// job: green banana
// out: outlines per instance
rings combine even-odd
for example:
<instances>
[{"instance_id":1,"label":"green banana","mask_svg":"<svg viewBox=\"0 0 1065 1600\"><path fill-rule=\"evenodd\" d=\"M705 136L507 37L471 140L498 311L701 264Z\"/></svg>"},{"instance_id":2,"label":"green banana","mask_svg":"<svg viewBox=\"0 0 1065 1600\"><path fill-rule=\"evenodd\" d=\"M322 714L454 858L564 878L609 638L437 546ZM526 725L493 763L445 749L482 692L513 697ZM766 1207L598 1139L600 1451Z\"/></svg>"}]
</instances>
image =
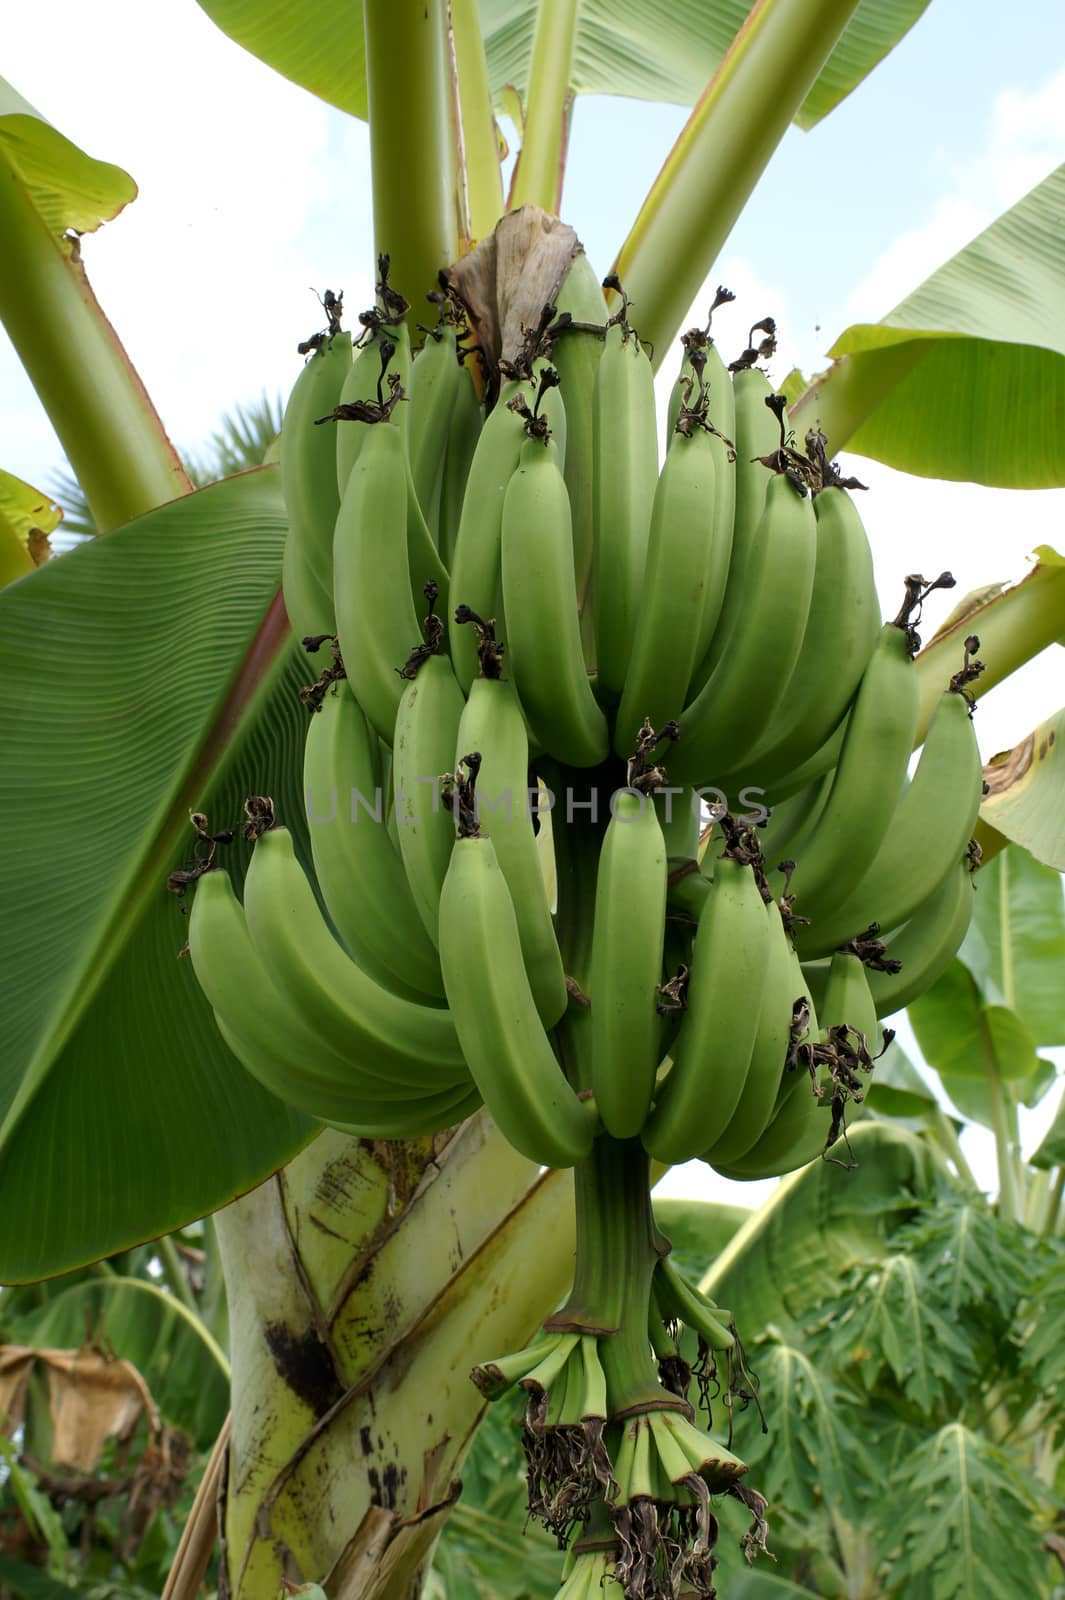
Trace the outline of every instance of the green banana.
<instances>
[{"instance_id":1,"label":"green banana","mask_svg":"<svg viewBox=\"0 0 1065 1600\"><path fill-rule=\"evenodd\" d=\"M328 430L314 424L337 404L345 378L352 365L350 332L338 332L319 346L304 365L288 398L282 426L280 453L281 482L288 524L286 564L290 582L290 612L298 632L333 632L333 627L315 628L309 624L332 616L332 538L339 505L334 468L334 441Z\"/></svg>"},{"instance_id":2,"label":"green banana","mask_svg":"<svg viewBox=\"0 0 1065 1600\"><path fill-rule=\"evenodd\" d=\"M592 569L593 555L593 400L597 371L603 348L601 336L577 330L560 335L553 343L550 359L558 373L567 419L567 444L559 453L572 515L573 564L578 607L583 612ZM569 315L576 322L602 326L606 320L606 304L598 279L583 251L572 262L555 300L559 316Z\"/></svg>"},{"instance_id":3,"label":"green banana","mask_svg":"<svg viewBox=\"0 0 1065 1600\"><path fill-rule=\"evenodd\" d=\"M330 1047L305 1021L272 979L253 946L244 911L225 872L215 868L197 882L189 926L189 947L195 974L229 1046L255 1078L285 1102L324 1120L363 1124L367 1128L382 1127L431 1100L448 1105L470 1087L449 1084L437 1093L380 1076L373 1061L366 1067Z\"/></svg>"},{"instance_id":4,"label":"green banana","mask_svg":"<svg viewBox=\"0 0 1065 1600\"><path fill-rule=\"evenodd\" d=\"M966 856L953 865L940 884L894 935L885 941L887 956L902 963L900 973L892 974L869 969L867 976L877 1015L882 1018L902 1009L931 987L954 958L966 934L972 914L973 892L972 872Z\"/></svg>"},{"instance_id":5,"label":"green banana","mask_svg":"<svg viewBox=\"0 0 1065 1600\"><path fill-rule=\"evenodd\" d=\"M757 1032L741 1095L726 1129L710 1149L703 1152L702 1158L714 1165L740 1158L758 1142L773 1117L786 1059L794 1004L797 997L795 953L781 917L779 906L773 901L766 908L769 925L769 954L761 998Z\"/></svg>"},{"instance_id":6,"label":"green banana","mask_svg":"<svg viewBox=\"0 0 1065 1600\"><path fill-rule=\"evenodd\" d=\"M450 569L454 562L457 537L467 485L483 424L483 414L469 367L464 365L460 370L459 381L446 444L440 499L440 519L437 542L444 565Z\"/></svg>"},{"instance_id":7,"label":"green banana","mask_svg":"<svg viewBox=\"0 0 1065 1600\"><path fill-rule=\"evenodd\" d=\"M497 617L500 634L504 632L499 612L501 561L500 548L504 500L507 489L517 468L525 440L524 420L509 404L520 397L528 402L529 386L515 381L505 384L480 433L470 467L455 543L450 579L455 602L486 618ZM480 671L476 639L470 627L449 626L449 647L460 684L467 693ZM541 410L548 418L556 448L564 449L566 428L564 408L557 388L544 394Z\"/></svg>"},{"instance_id":8,"label":"green banana","mask_svg":"<svg viewBox=\"0 0 1065 1600\"><path fill-rule=\"evenodd\" d=\"M706 623L722 596L709 593L717 565L713 543L713 509L716 477L715 458L711 436L698 427L690 435L678 439L667 455L655 491L645 569L628 667L615 726L614 751L627 758L646 718L657 729L681 714L693 668L707 645Z\"/></svg>"},{"instance_id":9,"label":"green banana","mask_svg":"<svg viewBox=\"0 0 1065 1600\"><path fill-rule=\"evenodd\" d=\"M655 1097L655 1105L640 1135L652 1158L669 1163L691 1159L715 1143L725 1131L741 1097L758 1030L760 998L769 958L769 921L752 867L726 856L719 859L699 922L687 991L687 1007L674 1048L673 1065Z\"/></svg>"},{"instance_id":10,"label":"green banana","mask_svg":"<svg viewBox=\"0 0 1065 1600\"><path fill-rule=\"evenodd\" d=\"M585 1159L590 1153L596 1119L589 1106L578 1099L562 1073L539 1016L525 969L514 906L490 837L459 837L454 846L440 901L441 960L446 992L470 1072L505 1138L525 1157L542 1165L566 1167Z\"/></svg>"},{"instance_id":11,"label":"green banana","mask_svg":"<svg viewBox=\"0 0 1065 1600\"><path fill-rule=\"evenodd\" d=\"M639 609L658 469L653 370L637 338L620 322L612 322L608 329L596 376L593 413L594 492L593 500L596 661L599 687L609 696L621 696Z\"/></svg>"},{"instance_id":12,"label":"green banana","mask_svg":"<svg viewBox=\"0 0 1065 1600\"><path fill-rule=\"evenodd\" d=\"M316 876L330 916L356 961L377 981L411 997L441 999L444 993L438 957L414 902L401 859L388 832L384 816L384 786L376 738L354 696L339 686L336 693L325 695L320 711L310 719L304 754L305 805Z\"/></svg>"},{"instance_id":13,"label":"green banana","mask_svg":"<svg viewBox=\"0 0 1065 1600\"><path fill-rule=\"evenodd\" d=\"M353 406L361 403L382 404L388 400L391 390L390 378L397 377L404 395L409 392L411 361L409 334L405 321L394 325L378 323L356 350L354 359L339 395L339 405ZM339 498L342 499L353 467L367 436L367 423L358 421L337 419L335 435L335 466ZM398 404L392 414L401 431L405 433L408 423L406 405Z\"/></svg>"},{"instance_id":14,"label":"green banana","mask_svg":"<svg viewBox=\"0 0 1065 1600\"><path fill-rule=\"evenodd\" d=\"M660 1055L661 1022L656 1007L663 952L667 880L665 843L651 797L624 789L611 797L612 817L605 834L598 864L590 984L592 1053L592 1085L599 1113L607 1132L617 1139L633 1138L640 1132L651 1102Z\"/></svg>"},{"instance_id":15,"label":"green banana","mask_svg":"<svg viewBox=\"0 0 1065 1600\"><path fill-rule=\"evenodd\" d=\"M767 862L774 864L790 855L793 842L814 825L831 789L834 774L830 771L777 804L771 804L768 817L761 832L760 841L763 854Z\"/></svg>"},{"instance_id":16,"label":"green banana","mask_svg":"<svg viewBox=\"0 0 1065 1600\"><path fill-rule=\"evenodd\" d=\"M455 326L445 323L426 335L424 344L413 360L409 385L408 450L415 493L431 534L437 532L446 446L461 376Z\"/></svg>"},{"instance_id":17,"label":"green banana","mask_svg":"<svg viewBox=\"0 0 1065 1600\"><path fill-rule=\"evenodd\" d=\"M501 533L502 586L512 676L531 730L542 747L568 766L594 766L604 759L610 746L608 728L589 681L583 655L574 575L571 518L568 495L553 440L527 439L504 499Z\"/></svg>"},{"instance_id":18,"label":"green banana","mask_svg":"<svg viewBox=\"0 0 1065 1600\"><path fill-rule=\"evenodd\" d=\"M393 775L400 852L413 899L430 940L438 945L440 892L448 868L454 837L454 821L442 795L442 777L453 770L458 729L465 702L448 657L433 653L421 663L403 695L396 717L393 752Z\"/></svg>"},{"instance_id":19,"label":"green banana","mask_svg":"<svg viewBox=\"0 0 1065 1600\"><path fill-rule=\"evenodd\" d=\"M768 725L784 695L801 649L812 594L817 543L816 520L811 499L780 472L768 484L763 516L746 563L746 583L725 626L726 643L716 668L680 718L681 738L670 768L675 779L696 783L715 781L719 774L737 771Z\"/></svg>"},{"instance_id":20,"label":"green banana","mask_svg":"<svg viewBox=\"0 0 1065 1600\"><path fill-rule=\"evenodd\" d=\"M949 690L942 695L934 713L914 777L902 795L876 856L835 908L799 931L795 942L804 960L826 955L876 921L884 933L909 919L962 855L976 820L982 794L981 758L964 694Z\"/></svg>"},{"instance_id":21,"label":"green banana","mask_svg":"<svg viewBox=\"0 0 1065 1600\"><path fill-rule=\"evenodd\" d=\"M483 677L474 681L459 723L453 761L456 770L465 755L477 751L482 757L476 785L477 819L482 833L490 837L514 904L525 967L541 1020L546 1028L554 1027L569 1003L565 975L545 890L539 851L530 813L528 740L521 708L511 682L501 678Z\"/></svg>"},{"instance_id":22,"label":"green banana","mask_svg":"<svg viewBox=\"0 0 1065 1600\"><path fill-rule=\"evenodd\" d=\"M408 491L404 443L398 424L388 421L369 426L365 442L351 473L336 521L334 544L334 589L339 640L349 685L379 736L390 745L405 682L399 674L422 636L408 575L407 534Z\"/></svg>"},{"instance_id":23,"label":"green banana","mask_svg":"<svg viewBox=\"0 0 1065 1600\"><path fill-rule=\"evenodd\" d=\"M286 829L274 827L260 837L255 846L245 882L245 911L254 948L282 997L298 1013L307 1028L357 1069L434 1093L468 1082L468 1073L451 1016L446 1010L415 1004L381 987L350 959L325 924L309 882L294 853L291 836Z\"/></svg>"},{"instance_id":24,"label":"green banana","mask_svg":"<svg viewBox=\"0 0 1065 1600\"><path fill-rule=\"evenodd\" d=\"M874 860L895 814L917 728L918 686L906 630L890 623L883 626L848 717L831 790L808 836L792 843L796 867L792 882L799 912L814 919L827 914L846 897L857 875Z\"/></svg>"},{"instance_id":25,"label":"green banana","mask_svg":"<svg viewBox=\"0 0 1065 1600\"><path fill-rule=\"evenodd\" d=\"M744 760L744 777L771 791L775 780L786 775L821 748L841 722L854 697L876 641L880 618L870 547L858 512L845 488L833 486L816 493L813 504L816 521L816 559L812 595L800 652L787 687L764 735Z\"/></svg>"},{"instance_id":26,"label":"green banana","mask_svg":"<svg viewBox=\"0 0 1065 1600\"><path fill-rule=\"evenodd\" d=\"M774 393L765 372L756 367L740 369L732 379L733 438L735 443L733 534L722 615L727 618L735 614L747 586L746 566L755 545L770 479L760 458L771 454L779 445L779 424L766 402ZM692 689L699 690L724 653L725 631L718 629L703 659L697 663L692 680Z\"/></svg>"}]
</instances>

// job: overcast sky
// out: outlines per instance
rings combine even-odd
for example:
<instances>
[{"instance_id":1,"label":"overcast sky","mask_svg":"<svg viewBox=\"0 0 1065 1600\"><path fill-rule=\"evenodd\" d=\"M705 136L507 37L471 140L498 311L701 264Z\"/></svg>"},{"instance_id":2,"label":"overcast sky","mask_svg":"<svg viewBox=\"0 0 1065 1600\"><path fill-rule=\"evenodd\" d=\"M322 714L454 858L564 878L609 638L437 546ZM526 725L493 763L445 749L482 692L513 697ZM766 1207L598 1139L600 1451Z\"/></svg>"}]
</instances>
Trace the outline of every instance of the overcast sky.
<instances>
[{"instance_id":1,"label":"overcast sky","mask_svg":"<svg viewBox=\"0 0 1065 1600\"><path fill-rule=\"evenodd\" d=\"M51 0L48 5L6 8L2 73L49 120L90 154L125 167L139 184L140 196L115 222L83 240L83 257L95 288L179 448L197 450L227 407L289 389L300 363L294 345L321 321L310 287L344 288L352 312L373 300L367 130L274 74L220 34L192 0ZM1065 159L1065 17L1060 0L1027 0L1004 13L1000 0L934 0L924 18L854 96L810 134L790 131L692 310L702 321L713 284L727 283L740 298L714 321L725 347L741 349L748 324L770 312L781 327L776 379L796 365L810 375L845 326L881 317L954 251ZM962 590L1024 574L1029 551L1045 542L1065 551L1065 491L1019 493L913 479L853 458L870 491L862 500L885 607L893 607L902 574L952 569ZM604 273L685 117L682 109L587 97L576 104L563 211ZM62 461L60 449L9 344L0 333L0 465L45 489ZM985 699L976 722L984 758L1014 742L1065 702L1065 652L1056 647ZM945 596L927 617L933 625L951 604Z\"/></svg>"}]
</instances>

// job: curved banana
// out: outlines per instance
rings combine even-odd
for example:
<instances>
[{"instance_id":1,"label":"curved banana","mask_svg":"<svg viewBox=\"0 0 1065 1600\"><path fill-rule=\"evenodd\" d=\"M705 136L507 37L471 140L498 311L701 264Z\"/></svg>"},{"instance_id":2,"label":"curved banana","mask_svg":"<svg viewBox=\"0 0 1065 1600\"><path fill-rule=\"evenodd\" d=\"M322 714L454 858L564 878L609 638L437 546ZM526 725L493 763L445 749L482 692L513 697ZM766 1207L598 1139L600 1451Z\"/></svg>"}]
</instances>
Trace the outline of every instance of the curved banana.
<instances>
[{"instance_id":1,"label":"curved banana","mask_svg":"<svg viewBox=\"0 0 1065 1600\"><path fill-rule=\"evenodd\" d=\"M355 1067L432 1093L465 1084L469 1076L451 1016L446 1010L415 1004L384 989L351 960L333 936L323 918L309 882L294 853L291 836L286 829L274 827L261 836L255 846L245 882L245 911L253 945L279 992L311 1032Z\"/></svg>"},{"instance_id":2,"label":"curved banana","mask_svg":"<svg viewBox=\"0 0 1065 1600\"><path fill-rule=\"evenodd\" d=\"M741 1095L727 1126L719 1139L701 1157L715 1166L720 1161L727 1163L741 1157L756 1144L772 1120L785 1066L795 1001L806 986L796 989L797 975L795 953L781 917L779 906L773 901L766 909L769 925L769 953L761 997L757 1032Z\"/></svg>"},{"instance_id":3,"label":"curved banana","mask_svg":"<svg viewBox=\"0 0 1065 1600\"><path fill-rule=\"evenodd\" d=\"M689 436L679 437L666 456L654 495L646 562L629 662L615 725L614 749L625 758L631 751L645 718L656 728L681 715L692 671L707 643L706 622L722 598L710 592L717 563L713 542L716 471L712 437L698 426Z\"/></svg>"},{"instance_id":4,"label":"curved banana","mask_svg":"<svg viewBox=\"0 0 1065 1600\"><path fill-rule=\"evenodd\" d=\"M844 899L855 879L875 858L891 824L905 780L917 725L918 685L906 630L890 623L883 626L848 717L831 789L816 822L804 839L792 841L796 866L791 885L799 913L814 919L825 915Z\"/></svg>"},{"instance_id":5,"label":"curved banana","mask_svg":"<svg viewBox=\"0 0 1065 1600\"><path fill-rule=\"evenodd\" d=\"M500 548L504 499L509 484L518 466L525 439L523 418L509 406L512 400L529 395L528 385L512 382L505 384L480 433L470 467L456 538L450 578L451 590L456 605L465 605L480 616L497 618L501 635L504 631L498 606L501 596L501 561ZM460 684L466 692L480 673L476 639L470 627L449 625L449 647ZM565 440L565 410L557 389L545 394L541 409L548 417L556 447Z\"/></svg>"},{"instance_id":6,"label":"curved banana","mask_svg":"<svg viewBox=\"0 0 1065 1600\"><path fill-rule=\"evenodd\" d=\"M753 366L736 372L732 380L733 439L735 444L733 532L729 569L721 616L728 618L734 614L747 585L746 568L750 552L754 546L765 505L770 477L760 458L771 454L779 445L779 424L766 402L775 393L763 370ZM697 663L692 680L692 689L700 689L722 656L724 645L724 630L718 628L703 659Z\"/></svg>"},{"instance_id":7,"label":"curved banana","mask_svg":"<svg viewBox=\"0 0 1065 1600\"><path fill-rule=\"evenodd\" d=\"M579 1100L565 1078L542 1025L525 969L514 906L490 838L477 836L457 839L440 900L441 960L447 995L468 1067L501 1132L520 1153L536 1163L566 1168L582 1160L590 1153L595 1125L594 1112Z\"/></svg>"},{"instance_id":8,"label":"curved banana","mask_svg":"<svg viewBox=\"0 0 1065 1600\"><path fill-rule=\"evenodd\" d=\"M287 403L282 426L280 450L281 482L288 524L286 566L290 573L291 612L298 629L312 619L307 590L315 594L315 610L332 595L332 539L339 503L335 473L334 441L329 429L316 426L316 420L335 408L352 362L350 332L339 332L325 342L310 356L296 380ZM321 594L314 589L303 572L312 576ZM333 627L306 630L333 633ZM324 615L332 616L331 602Z\"/></svg>"},{"instance_id":9,"label":"curved banana","mask_svg":"<svg viewBox=\"0 0 1065 1600\"><path fill-rule=\"evenodd\" d=\"M390 376L398 377L404 395L409 391L411 360L409 333L405 321L394 325L378 324L370 336L356 350L354 360L339 395L339 404L382 403L390 396ZM351 471L367 437L367 423L337 419L335 436L335 467L339 498L343 497ZM407 427L407 407L400 403L392 415L403 433Z\"/></svg>"},{"instance_id":10,"label":"curved banana","mask_svg":"<svg viewBox=\"0 0 1065 1600\"><path fill-rule=\"evenodd\" d=\"M625 678L640 602L658 468L653 371L639 340L620 321L609 325L596 376L593 413L594 485L593 501L595 615L598 683L606 694L620 696Z\"/></svg>"},{"instance_id":11,"label":"curved banana","mask_svg":"<svg viewBox=\"0 0 1065 1600\"><path fill-rule=\"evenodd\" d=\"M427 934L413 898L401 858L393 844L385 819L386 786L380 768L377 740L355 698L340 685L337 692L325 696L320 711L311 718L304 753L304 799L316 876L330 915L339 934L359 965L380 983L412 998L442 999L444 991L436 949Z\"/></svg>"},{"instance_id":12,"label":"curved banana","mask_svg":"<svg viewBox=\"0 0 1065 1600\"><path fill-rule=\"evenodd\" d=\"M660 1055L661 1023L657 1007L665 925L667 880L665 843L651 797L623 789L611 797L612 817L603 840L597 874L590 981L592 1057L592 1085L598 1111L608 1133L619 1139L634 1138L641 1130L651 1102Z\"/></svg>"},{"instance_id":13,"label":"curved banana","mask_svg":"<svg viewBox=\"0 0 1065 1600\"><path fill-rule=\"evenodd\" d=\"M675 779L697 783L716 781L719 775L738 771L782 700L800 651L812 594L817 543L816 522L812 501L781 472L769 482L762 520L746 563L746 582L724 627L726 639L718 664L680 719L681 736L670 770Z\"/></svg>"},{"instance_id":14,"label":"curved banana","mask_svg":"<svg viewBox=\"0 0 1065 1600\"><path fill-rule=\"evenodd\" d=\"M324 1120L361 1124L366 1131L388 1128L420 1107L432 1116L441 1108L446 1111L470 1086L449 1084L435 1092L390 1079L333 1050L305 1022L268 973L254 947L242 907L225 872L215 868L197 882L190 919L189 946L195 974L229 1046L253 1076L283 1101Z\"/></svg>"},{"instance_id":15,"label":"curved banana","mask_svg":"<svg viewBox=\"0 0 1065 1600\"><path fill-rule=\"evenodd\" d=\"M659 1090L640 1137L652 1158L670 1163L691 1159L710 1147L725 1131L742 1094L758 1030L760 1000L769 958L769 920L752 868L726 855L716 862L714 875L699 922L687 991L687 1007L674 1048L673 1065Z\"/></svg>"},{"instance_id":16,"label":"curved banana","mask_svg":"<svg viewBox=\"0 0 1065 1600\"><path fill-rule=\"evenodd\" d=\"M413 359L408 392L408 450L415 493L431 534L438 530L441 491L446 446L461 375L457 348L456 327L445 323L426 335L422 347Z\"/></svg>"},{"instance_id":17,"label":"curved banana","mask_svg":"<svg viewBox=\"0 0 1065 1600\"><path fill-rule=\"evenodd\" d=\"M412 896L427 933L434 944L439 944L439 914L440 894L450 859L455 834L454 820L442 794L442 777L453 770L457 735L465 702L448 657L434 653L422 662L403 695L395 721L392 775L400 852Z\"/></svg>"},{"instance_id":18,"label":"curved banana","mask_svg":"<svg viewBox=\"0 0 1065 1600\"><path fill-rule=\"evenodd\" d=\"M484 677L474 681L459 723L453 761L456 771L464 756L475 751L482 756L475 789L478 824L482 833L490 837L514 904L526 972L543 1026L553 1028L567 1007L568 997L562 960L545 891L540 854L530 812L528 740L521 708L511 683L505 679Z\"/></svg>"},{"instance_id":19,"label":"curved banana","mask_svg":"<svg viewBox=\"0 0 1065 1600\"><path fill-rule=\"evenodd\" d=\"M961 692L947 690L936 707L915 774L897 804L887 832L873 861L834 908L797 932L796 943L803 960L826 955L876 921L884 934L910 918L963 854L979 810L983 784L981 759L966 699Z\"/></svg>"},{"instance_id":20,"label":"curved banana","mask_svg":"<svg viewBox=\"0 0 1065 1600\"><path fill-rule=\"evenodd\" d=\"M349 685L379 736L390 744L406 681L398 674L423 636L408 576L407 533L408 495L406 459L402 433L393 421L367 425L367 436L352 471L337 515L333 549L334 590L339 641Z\"/></svg>"},{"instance_id":21,"label":"curved banana","mask_svg":"<svg viewBox=\"0 0 1065 1600\"><path fill-rule=\"evenodd\" d=\"M504 500L501 533L501 569L510 669L531 730L542 747L561 761L572 766L594 766L604 759L609 747L608 726L589 682L583 655L573 561L572 529L569 499L553 441L528 438L522 448L519 463L509 483Z\"/></svg>"},{"instance_id":22,"label":"curved banana","mask_svg":"<svg viewBox=\"0 0 1065 1600\"><path fill-rule=\"evenodd\" d=\"M483 413L470 371L464 365L460 370L458 386L447 437L440 496L440 514L437 543L444 565L449 569L453 566L458 532L467 485L483 424Z\"/></svg>"},{"instance_id":23,"label":"curved banana","mask_svg":"<svg viewBox=\"0 0 1065 1600\"><path fill-rule=\"evenodd\" d=\"M874 579L871 549L858 512L846 489L832 485L815 494L813 504L816 522L816 558L812 593L800 653L784 693L766 731L745 759L743 776L770 791L775 780L790 773L822 747L846 715L873 650L880 625L880 610Z\"/></svg>"},{"instance_id":24,"label":"curved banana","mask_svg":"<svg viewBox=\"0 0 1065 1600\"><path fill-rule=\"evenodd\" d=\"M784 800L773 805L771 796L767 794L766 801L769 806L769 815L760 834L760 843L766 862L774 865L791 854L792 844L814 825L831 789L834 774L830 772L813 781Z\"/></svg>"},{"instance_id":25,"label":"curved banana","mask_svg":"<svg viewBox=\"0 0 1065 1600\"><path fill-rule=\"evenodd\" d=\"M593 560L593 400L597 371L603 348L602 337L579 329L560 335L552 345L550 360L558 373L566 414L567 437L565 447L559 450L572 517L573 564L578 605L583 613ZM567 314L576 322L602 326L608 316L600 282L582 251L572 262L555 301L560 317Z\"/></svg>"}]
</instances>

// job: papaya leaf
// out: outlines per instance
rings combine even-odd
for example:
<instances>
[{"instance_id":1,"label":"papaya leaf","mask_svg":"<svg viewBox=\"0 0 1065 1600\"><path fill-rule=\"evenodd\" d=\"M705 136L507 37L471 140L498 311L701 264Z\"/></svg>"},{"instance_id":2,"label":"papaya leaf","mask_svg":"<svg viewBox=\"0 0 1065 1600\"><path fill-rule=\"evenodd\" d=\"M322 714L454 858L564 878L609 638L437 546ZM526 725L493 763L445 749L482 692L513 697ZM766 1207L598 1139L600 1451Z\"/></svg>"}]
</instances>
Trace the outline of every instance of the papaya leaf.
<instances>
[{"instance_id":1,"label":"papaya leaf","mask_svg":"<svg viewBox=\"0 0 1065 1600\"><path fill-rule=\"evenodd\" d=\"M698 98L752 8L743 0L722 0L710 9L699 0L642 0L641 5L619 8L613 0L585 0L579 9L571 88L574 93L596 93L688 105ZM286 77L334 105L361 118L367 117L367 90L361 7L350 8L324 25L321 10L305 0L199 0L207 15L231 38ZM856 88L925 11L928 0L862 0L849 26L828 60L796 119L801 127L811 128ZM479 0L494 104L504 113L515 96L525 105L537 8L535 0Z\"/></svg>"},{"instance_id":2,"label":"papaya leaf","mask_svg":"<svg viewBox=\"0 0 1065 1600\"><path fill-rule=\"evenodd\" d=\"M1011 1600L1020 1592L1034 1595L1046 1592L1047 1561L1040 1553L1035 1521L1036 1499L1012 1460L1001 1450L959 1422L950 1422L920 1445L880 1506L884 1548L892 1553L889 1568L889 1589L913 1600Z\"/></svg>"},{"instance_id":3,"label":"papaya leaf","mask_svg":"<svg viewBox=\"0 0 1065 1600\"><path fill-rule=\"evenodd\" d=\"M1032 1375L1037 1392L1049 1408L1059 1445L1065 1432L1065 1344L1061 1337L1065 1307L1065 1245L1056 1239L1050 1246L1054 1253L1032 1285L1029 1300L1019 1321L1020 1336L1018 1341L1023 1368Z\"/></svg>"},{"instance_id":4,"label":"papaya leaf","mask_svg":"<svg viewBox=\"0 0 1065 1600\"><path fill-rule=\"evenodd\" d=\"M7 755L0 781L0 815L7 847L8 914L0 931L0 957L7 982L6 1047L0 1079L0 1281L47 1276L175 1228L223 1204L285 1162L317 1128L257 1086L224 1047L187 961L179 960L186 924L165 884L169 871L191 856L190 808L204 809L215 828L240 821L242 796L278 784L279 816L300 817L299 779L305 714L294 695L302 674L277 595L285 523L276 466L235 477L162 507L101 540L83 545L0 593L0 715L7 734Z\"/></svg>"},{"instance_id":5,"label":"papaya leaf","mask_svg":"<svg viewBox=\"0 0 1065 1600\"><path fill-rule=\"evenodd\" d=\"M1065 164L1050 175L947 262L877 324L854 325L831 348L832 367L811 380L789 414L799 436L819 419L833 451L844 448L916 475L1019 489L1065 485L1065 457L1060 446L1060 419L1065 396Z\"/></svg>"}]
</instances>

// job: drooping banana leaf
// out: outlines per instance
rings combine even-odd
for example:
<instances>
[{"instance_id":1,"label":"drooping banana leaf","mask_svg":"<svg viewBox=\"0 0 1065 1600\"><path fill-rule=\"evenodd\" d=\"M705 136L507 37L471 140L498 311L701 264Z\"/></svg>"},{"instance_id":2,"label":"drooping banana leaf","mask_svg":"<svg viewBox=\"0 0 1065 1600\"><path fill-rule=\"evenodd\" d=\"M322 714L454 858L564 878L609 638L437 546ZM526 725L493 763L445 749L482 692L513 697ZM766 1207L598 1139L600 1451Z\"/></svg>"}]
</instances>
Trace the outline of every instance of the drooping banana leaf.
<instances>
[{"instance_id":1,"label":"drooping banana leaf","mask_svg":"<svg viewBox=\"0 0 1065 1600\"><path fill-rule=\"evenodd\" d=\"M699 0L584 0L578 15L572 86L575 93L609 94L688 105L698 98L751 8L744 0L718 0L712 7ZM364 119L367 115L366 76L360 5L325 18L320 7L304 0L199 0L206 13L231 38L286 77L342 110ZM798 115L799 126L812 127L856 87L920 17L929 0L864 0ZM490 82L497 108L504 109L506 89L514 87L524 100L528 81L538 0L479 0Z\"/></svg>"},{"instance_id":2,"label":"drooping banana leaf","mask_svg":"<svg viewBox=\"0 0 1065 1600\"><path fill-rule=\"evenodd\" d=\"M928 278L878 323L854 325L828 351L834 365L808 382L793 373L785 386L792 404L790 417L800 437L817 423L824 429L833 452L843 447L912 474L1012 488L1041 488L1065 485L1065 454L1061 442L1065 386L1065 165L1058 168Z\"/></svg>"},{"instance_id":3,"label":"drooping banana leaf","mask_svg":"<svg viewBox=\"0 0 1065 1600\"><path fill-rule=\"evenodd\" d=\"M287 772L289 788L276 796L280 815L296 823L303 813L296 790L306 713L294 694L306 671L295 658L278 592L285 523L276 467L265 467L183 498L49 563L0 593L0 717L7 745L0 780L0 824L5 842L4 916L0 921L0 963L6 990L0 1100L0 1282L51 1275L179 1226L253 1186L306 1142L317 1126L261 1090L224 1047L182 951L187 925L165 883L170 870L192 856L188 809L204 809L214 827L239 822L243 794L261 792Z\"/></svg>"}]
</instances>

